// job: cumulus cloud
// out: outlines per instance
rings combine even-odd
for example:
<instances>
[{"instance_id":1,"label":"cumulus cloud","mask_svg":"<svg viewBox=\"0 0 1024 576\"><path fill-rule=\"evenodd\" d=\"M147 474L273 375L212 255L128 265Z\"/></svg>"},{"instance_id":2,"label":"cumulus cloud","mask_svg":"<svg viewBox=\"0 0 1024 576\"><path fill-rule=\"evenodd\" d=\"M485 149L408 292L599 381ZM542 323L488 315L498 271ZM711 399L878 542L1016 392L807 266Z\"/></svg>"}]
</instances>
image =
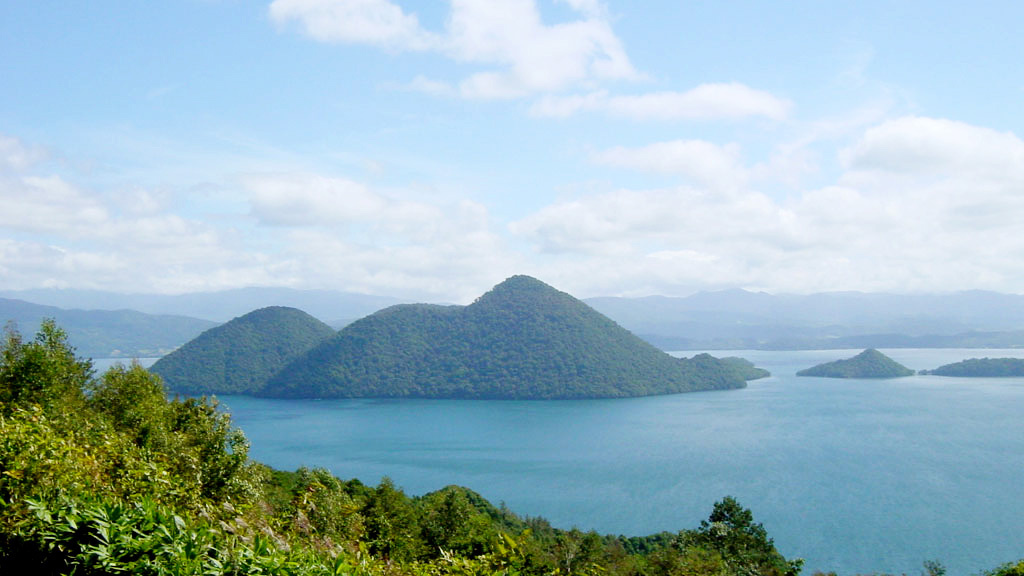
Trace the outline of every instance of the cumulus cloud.
<instances>
[{"instance_id":1,"label":"cumulus cloud","mask_svg":"<svg viewBox=\"0 0 1024 576\"><path fill-rule=\"evenodd\" d=\"M738 286L784 293L844 289L872 291L941 291L981 288L1016 292L1024 282L1024 270L1017 264L1024 253L1024 238L1016 231L1024 217L1020 155L1024 146L1018 136L942 119L910 117L885 121L864 129L853 145L841 152L845 169L832 184L774 197L752 190L749 183L726 195L704 185L647 190L622 189L553 203L510 225L510 233L531 245L548 265L553 278L569 287L601 281L605 293L627 293L640 288L651 293L672 293L695 288ZM708 148L683 142L603 151L598 158L631 168L674 170L678 150Z\"/></svg>"},{"instance_id":2,"label":"cumulus cloud","mask_svg":"<svg viewBox=\"0 0 1024 576\"><path fill-rule=\"evenodd\" d=\"M483 280L514 273L516 259L493 228L488 211L482 204L466 200L442 203L408 198L396 193L385 193L348 179L309 173L251 175L244 179L252 214L262 224L281 228L279 253L291 277L305 285L337 286L339 279L344 279L346 289L400 295L424 294L455 295L462 300L476 296ZM452 278L463 279L453 284Z\"/></svg>"},{"instance_id":3,"label":"cumulus cloud","mask_svg":"<svg viewBox=\"0 0 1024 576\"><path fill-rule=\"evenodd\" d=\"M189 219L167 211L161 195L144 189L98 192L71 182L66 177L48 173L33 162L18 160L7 164L8 171L0 170L0 265L5 288L12 289L45 286L162 292L224 287L219 282L230 281L232 286L247 282L266 283L273 280L273 275L264 273L257 254L247 253L232 243L230 230L198 219ZM16 141L15 158L24 158L22 152L35 150Z\"/></svg>"},{"instance_id":4,"label":"cumulus cloud","mask_svg":"<svg viewBox=\"0 0 1024 576\"><path fill-rule=\"evenodd\" d=\"M297 20L307 35L321 42L367 44L402 50L426 50L436 45L439 40L421 28L416 15L405 13L402 8L386 0L275 0L269 7L271 19L282 24Z\"/></svg>"},{"instance_id":5,"label":"cumulus cloud","mask_svg":"<svg viewBox=\"0 0 1024 576\"><path fill-rule=\"evenodd\" d=\"M945 119L921 117L906 117L892 120L867 130L857 143L840 154L849 169L901 173L924 173L963 174L1021 181L1024 171L1024 142L1011 132L1002 132Z\"/></svg>"},{"instance_id":6,"label":"cumulus cloud","mask_svg":"<svg viewBox=\"0 0 1024 576\"><path fill-rule=\"evenodd\" d=\"M594 153L591 158L596 163L610 166L650 172L681 175L703 185L716 189L736 187L744 182L746 170L741 162L739 145L733 144L721 146L702 140L676 140L665 142L660 142L637 148L615 147Z\"/></svg>"},{"instance_id":7,"label":"cumulus cloud","mask_svg":"<svg viewBox=\"0 0 1024 576\"><path fill-rule=\"evenodd\" d=\"M503 69L476 74L463 81L460 86L463 96L486 98L515 97L540 92L558 91L593 80L628 79L637 76L621 44L595 3L574 3L573 7L587 15L584 19L551 26L543 24L534 0L504 0L484 2L476 0L454 0L448 30L448 51L456 60L503 65Z\"/></svg>"},{"instance_id":8,"label":"cumulus cloud","mask_svg":"<svg viewBox=\"0 0 1024 576\"><path fill-rule=\"evenodd\" d=\"M22 171L28 168L45 157L44 151L36 147L27 146L18 139L0 134L0 173L7 171Z\"/></svg>"},{"instance_id":9,"label":"cumulus cloud","mask_svg":"<svg viewBox=\"0 0 1024 576\"><path fill-rule=\"evenodd\" d=\"M696 120L735 119L747 117L763 117L774 120L785 119L791 107L791 102L764 91L754 89L739 83L708 83L684 92L666 91L635 95L611 95L603 91L580 95L561 96L553 95L545 96L532 106L531 113L539 117L566 117L582 112L605 112L613 115L639 120Z\"/></svg>"},{"instance_id":10,"label":"cumulus cloud","mask_svg":"<svg viewBox=\"0 0 1024 576\"><path fill-rule=\"evenodd\" d=\"M607 80L630 79L638 77L620 41L611 28L603 5L593 0L566 2L582 18L553 25L544 24L534 0L452 0L445 30L436 33L424 30L416 16L387 0L275 0L270 6L270 17L278 23L298 22L307 35L321 42L375 45L396 50L430 50L457 61L485 66L489 69L471 74L458 83L457 92L465 98L488 99L516 98L541 92L557 91ZM446 93L446 83L418 76L411 87L435 93Z\"/></svg>"},{"instance_id":11,"label":"cumulus cloud","mask_svg":"<svg viewBox=\"0 0 1024 576\"><path fill-rule=\"evenodd\" d=\"M253 213L261 223L278 226L335 225L361 221L379 217L387 207L385 199L369 190L366 186L348 179L317 176L318 175L292 175L252 176L245 178Z\"/></svg>"}]
</instances>

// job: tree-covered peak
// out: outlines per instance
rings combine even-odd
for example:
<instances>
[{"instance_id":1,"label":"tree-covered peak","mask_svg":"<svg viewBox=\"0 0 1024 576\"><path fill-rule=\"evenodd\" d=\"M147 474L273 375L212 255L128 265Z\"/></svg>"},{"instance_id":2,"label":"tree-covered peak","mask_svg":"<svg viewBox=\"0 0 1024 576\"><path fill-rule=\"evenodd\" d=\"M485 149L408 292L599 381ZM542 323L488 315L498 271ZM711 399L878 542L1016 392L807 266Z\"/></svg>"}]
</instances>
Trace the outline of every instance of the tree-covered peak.
<instances>
[{"instance_id":1,"label":"tree-covered peak","mask_svg":"<svg viewBox=\"0 0 1024 576\"><path fill-rule=\"evenodd\" d=\"M215 394L250 393L261 387L269 377L282 368L285 364L335 333L328 325L300 310L288 307L273 306L255 310L205 332L155 363L150 370L161 376L170 390L192 395Z\"/></svg>"},{"instance_id":2,"label":"tree-covered peak","mask_svg":"<svg viewBox=\"0 0 1024 576\"><path fill-rule=\"evenodd\" d=\"M796 376L809 376L839 378L893 378L914 375L914 371L902 365L875 349L867 349L851 358L824 363L798 372Z\"/></svg>"},{"instance_id":3,"label":"tree-covered peak","mask_svg":"<svg viewBox=\"0 0 1024 576\"><path fill-rule=\"evenodd\" d=\"M560 291L545 283L532 277L524 275L515 275L503 281L478 298L471 306L475 308L485 308L529 301L532 305L555 302L567 302L575 300L572 296Z\"/></svg>"}]
</instances>

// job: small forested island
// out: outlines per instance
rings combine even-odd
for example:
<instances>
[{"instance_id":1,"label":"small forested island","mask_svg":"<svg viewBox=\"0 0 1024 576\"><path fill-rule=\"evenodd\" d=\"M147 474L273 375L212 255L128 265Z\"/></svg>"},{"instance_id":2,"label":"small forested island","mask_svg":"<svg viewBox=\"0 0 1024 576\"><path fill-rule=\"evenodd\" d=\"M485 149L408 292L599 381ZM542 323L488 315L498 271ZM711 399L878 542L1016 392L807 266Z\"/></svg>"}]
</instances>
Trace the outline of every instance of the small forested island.
<instances>
[{"instance_id":1,"label":"small forested island","mask_svg":"<svg viewBox=\"0 0 1024 576\"><path fill-rule=\"evenodd\" d=\"M825 377L832 378L881 379L902 377L914 375L916 372L896 362L884 354L875 349L868 349L851 358L824 363L796 372L797 376Z\"/></svg>"},{"instance_id":2,"label":"small forested island","mask_svg":"<svg viewBox=\"0 0 1024 576\"><path fill-rule=\"evenodd\" d=\"M1014 358L989 358L973 358L950 364L944 365L932 370L921 370L920 374L956 377L1024 377L1024 359Z\"/></svg>"},{"instance_id":3,"label":"small forested island","mask_svg":"<svg viewBox=\"0 0 1024 576\"><path fill-rule=\"evenodd\" d=\"M568 399L628 397L744 387L746 369L703 354L688 360L673 357L636 336L581 301L530 276L512 276L467 306L397 305L358 320L287 365L255 393L260 396L290 398L389 397L501 399Z\"/></svg>"},{"instance_id":4,"label":"small forested island","mask_svg":"<svg viewBox=\"0 0 1024 576\"><path fill-rule=\"evenodd\" d=\"M188 395L219 394L251 394L260 388L285 365L335 333L330 326L298 309L286 307L266 307L249 313L206 331L176 350L158 360L149 370L162 377L169 390Z\"/></svg>"}]
</instances>

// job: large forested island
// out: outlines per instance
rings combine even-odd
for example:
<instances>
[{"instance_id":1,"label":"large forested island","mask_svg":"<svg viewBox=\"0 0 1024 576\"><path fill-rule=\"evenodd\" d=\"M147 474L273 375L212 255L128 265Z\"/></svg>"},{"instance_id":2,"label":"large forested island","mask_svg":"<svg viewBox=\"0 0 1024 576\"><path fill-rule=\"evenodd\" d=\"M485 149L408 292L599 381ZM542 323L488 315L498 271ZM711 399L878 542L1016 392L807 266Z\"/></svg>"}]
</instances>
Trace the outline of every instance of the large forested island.
<instances>
[{"instance_id":1,"label":"large forested island","mask_svg":"<svg viewBox=\"0 0 1024 576\"><path fill-rule=\"evenodd\" d=\"M916 372L896 362L884 354L874 349L868 349L851 358L824 363L804 370L797 371L796 376L806 376L836 378L893 378L911 376Z\"/></svg>"},{"instance_id":2,"label":"large forested island","mask_svg":"<svg viewBox=\"0 0 1024 576\"><path fill-rule=\"evenodd\" d=\"M255 392L285 365L335 333L328 325L300 310L286 307L268 307L251 312L208 330L156 362L149 370L162 377L170 391L193 395L212 394L250 394Z\"/></svg>"},{"instance_id":3,"label":"large forested island","mask_svg":"<svg viewBox=\"0 0 1024 576\"><path fill-rule=\"evenodd\" d=\"M398 397L506 399L557 399L625 397L744 387L746 378L737 366L703 354L688 360L675 358L639 338L575 298L529 276L512 276L467 306L397 305L356 321L283 368L257 394L261 396L315 398L342 397Z\"/></svg>"},{"instance_id":4,"label":"large forested island","mask_svg":"<svg viewBox=\"0 0 1024 576\"><path fill-rule=\"evenodd\" d=\"M972 358L955 363L944 365L932 370L922 370L920 374L925 374L955 377L1024 377L1024 359L1014 358Z\"/></svg>"}]
</instances>

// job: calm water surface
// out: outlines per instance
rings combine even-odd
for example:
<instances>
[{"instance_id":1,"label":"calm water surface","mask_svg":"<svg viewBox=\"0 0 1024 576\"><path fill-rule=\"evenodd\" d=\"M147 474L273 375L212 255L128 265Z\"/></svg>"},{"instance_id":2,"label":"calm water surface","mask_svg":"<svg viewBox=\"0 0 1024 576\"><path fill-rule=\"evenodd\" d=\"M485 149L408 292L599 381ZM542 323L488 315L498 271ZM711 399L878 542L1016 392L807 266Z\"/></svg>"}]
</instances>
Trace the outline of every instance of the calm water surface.
<instances>
[{"instance_id":1,"label":"calm water surface","mask_svg":"<svg viewBox=\"0 0 1024 576\"><path fill-rule=\"evenodd\" d=\"M636 535L696 527L718 499L731 494L752 510L787 557L806 557L805 575L819 569L848 574L877 571L920 573L922 560L939 559L955 574L972 574L1024 555L1024 379L958 379L924 376L882 381L795 378L794 372L820 362L852 356L856 351L828 351L715 353L744 356L774 374L741 390L619 400L530 402L500 401L380 400L285 401L234 397L221 398L252 443L251 457L277 467L322 466L339 476L375 483L385 474L412 495L454 484L465 485L522 515L543 516L557 526ZM889 350L884 352L912 369L924 369L970 357L1024 357L1024 350Z\"/></svg>"}]
</instances>

